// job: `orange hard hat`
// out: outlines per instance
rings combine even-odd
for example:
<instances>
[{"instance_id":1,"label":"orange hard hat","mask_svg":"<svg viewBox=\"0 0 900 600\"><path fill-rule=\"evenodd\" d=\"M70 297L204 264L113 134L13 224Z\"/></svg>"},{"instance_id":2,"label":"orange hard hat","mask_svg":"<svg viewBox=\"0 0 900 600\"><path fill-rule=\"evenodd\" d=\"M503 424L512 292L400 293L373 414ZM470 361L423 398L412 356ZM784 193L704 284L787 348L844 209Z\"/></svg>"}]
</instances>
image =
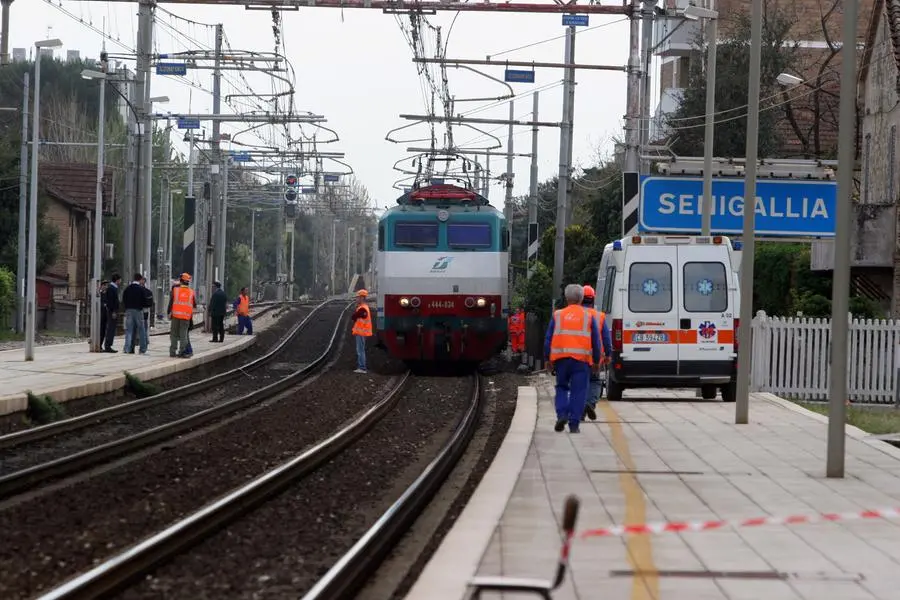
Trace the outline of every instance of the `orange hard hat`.
<instances>
[{"instance_id":1,"label":"orange hard hat","mask_svg":"<svg viewBox=\"0 0 900 600\"><path fill-rule=\"evenodd\" d=\"M182 281L189 282L191 281L191 275L188 273L182 273L180 277L181 282Z\"/></svg>"},{"instance_id":2,"label":"orange hard hat","mask_svg":"<svg viewBox=\"0 0 900 600\"><path fill-rule=\"evenodd\" d=\"M583 296L586 298L594 298L595 296L595 291L593 287L589 285L585 285L583 289Z\"/></svg>"},{"instance_id":3,"label":"orange hard hat","mask_svg":"<svg viewBox=\"0 0 900 600\"><path fill-rule=\"evenodd\" d=\"M366 297L369 295L368 294L367 290L363 289L362 289L358 291L356 295L359 297Z\"/></svg>"}]
</instances>

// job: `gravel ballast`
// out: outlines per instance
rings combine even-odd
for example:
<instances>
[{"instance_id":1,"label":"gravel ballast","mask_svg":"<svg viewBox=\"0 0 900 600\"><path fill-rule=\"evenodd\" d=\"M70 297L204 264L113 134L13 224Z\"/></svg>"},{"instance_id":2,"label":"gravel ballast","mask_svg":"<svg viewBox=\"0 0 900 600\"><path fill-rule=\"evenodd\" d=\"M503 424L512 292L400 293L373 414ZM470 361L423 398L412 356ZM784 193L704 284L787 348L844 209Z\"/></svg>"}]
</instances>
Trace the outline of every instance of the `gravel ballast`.
<instances>
[{"instance_id":1,"label":"gravel ballast","mask_svg":"<svg viewBox=\"0 0 900 600\"><path fill-rule=\"evenodd\" d=\"M6 599L30 597L59 583L95 562L129 546L271 468L328 435L385 389L405 369L377 351L370 351L370 374L354 375L355 352L348 326L336 361L330 369L279 400L240 415L203 434L169 442L165 450L138 457L115 468L0 510L0 528L4 533L4 543L0 545L0 597Z\"/></svg>"}]
</instances>

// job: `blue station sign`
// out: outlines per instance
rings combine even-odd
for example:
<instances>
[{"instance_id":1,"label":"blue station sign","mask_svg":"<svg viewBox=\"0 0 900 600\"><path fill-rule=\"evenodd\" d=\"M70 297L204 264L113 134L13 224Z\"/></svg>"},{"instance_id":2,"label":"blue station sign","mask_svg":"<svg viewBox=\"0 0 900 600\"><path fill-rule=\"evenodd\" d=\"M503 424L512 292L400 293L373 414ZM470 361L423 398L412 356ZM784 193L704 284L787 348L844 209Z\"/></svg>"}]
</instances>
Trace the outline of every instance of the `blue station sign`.
<instances>
[{"instance_id":1,"label":"blue station sign","mask_svg":"<svg viewBox=\"0 0 900 600\"><path fill-rule=\"evenodd\" d=\"M156 75L163 75L182 76L186 75L187 67L185 63L161 63L156 64Z\"/></svg>"},{"instance_id":2,"label":"blue station sign","mask_svg":"<svg viewBox=\"0 0 900 600\"><path fill-rule=\"evenodd\" d=\"M200 129L200 120L192 118L179 118L177 121L177 125L178 129Z\"/></svg>"},{"instance_id":3,"label":"blue station sign","mask_svg":"<svg viewBox=\"0 0 900 600\"><path fill-rule=\"evenodd\" d=\"M323 178L325 182L338 182L339 180L339 175L333 174L325 174Z\"/></svg>"},{"instance_id":4,"label":"blue station sign","mask_svg":"<svg viewBox=\"0 0 900 600\"><path fill-rule=\"evenodd\" d=\"M588 26L589 22L589 16L586 14L582 15L576 14L563 14L562 17L562 22L563 26Z\"/></svg>"},{"instance_id":5,"label":"blue station sign","mask_svg":"<svg viewBox=\"0 0 900 600\"><path fill-rule=\"evenodd\" d=\"M757 179L755 233L759 236L782 236L827 238L835 236L837 182L826 181ZM640 231L665 233L701 233L703 178L689 178L644 176L641 185L639 227ZM744 178L713 178L712 233L727 234L739 234L743 232L744 191Z\"/></svg>"},{"instance_id":6,"label":"blue station sign","mask_svg":"<svg viewBox=\"0 0 900 600\"><path fill-rule=\"evenodd\" d=\"M314 187L301 187L300 189L302 194L315 194L316 192L316 188Z\"/></svg>"},{"instance_id":7,"label":"blue station sign","mask_svg":"<svg viewBox=\"0 0 900 600\"><path fill-rule=\"evenodd\" d=\"M528 70L506 69L505 72L504 81L508 82L535 83L535 72L532 70Z\"/></svg>"}]
</instances>

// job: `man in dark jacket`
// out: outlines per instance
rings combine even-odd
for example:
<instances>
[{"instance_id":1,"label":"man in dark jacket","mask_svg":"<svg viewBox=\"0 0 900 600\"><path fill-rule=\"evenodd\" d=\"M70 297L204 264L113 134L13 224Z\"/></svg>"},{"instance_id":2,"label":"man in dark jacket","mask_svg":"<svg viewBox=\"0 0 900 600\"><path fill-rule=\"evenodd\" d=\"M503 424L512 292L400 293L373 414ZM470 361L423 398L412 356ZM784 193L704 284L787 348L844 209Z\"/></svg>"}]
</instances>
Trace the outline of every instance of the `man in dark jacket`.
<instances>
[{"instance_id":1,"label":"man in dark jacket","mask_svg":"<svg viewBox=\"0 0 900 600\"><path fill-rule=\"evenodd\" d=\"M208 306L211 320L213 337L211 342L224 342L225 327L224 323L227 307L227 296L219 281L214 282L215 290L211 296Z\"/></svg>"},{"instance_id":2,"label":"man in dark jacket","mask_svg":"<svg viewBox=\"0 0 900 600\"><path fill-rule=\"evenodd\" d=\"M112 348L114 340L117 324L118 314L120 309L119 292L119 286L121 283L121 276L116 273L112 277L106 290L105 295L105 301L107 317L104 348L104 352L111 353L118 352Z\"/></svg>"},{"instance_id":3,"label":"man in dark jacket","mask_svg":"<svg viewBox=\"0 0 900 600\"><path fill-rule=\"evenodd\" d=\"M133 280L126 288L123 293L122 301L125 311L125 330L124 353L133 353L136 337L139 341L140 354L146 354L148 342L143 320L143 310L146 302L144 288L141 284L142 274L135 274Z\"/></svg>"}]
</instances>

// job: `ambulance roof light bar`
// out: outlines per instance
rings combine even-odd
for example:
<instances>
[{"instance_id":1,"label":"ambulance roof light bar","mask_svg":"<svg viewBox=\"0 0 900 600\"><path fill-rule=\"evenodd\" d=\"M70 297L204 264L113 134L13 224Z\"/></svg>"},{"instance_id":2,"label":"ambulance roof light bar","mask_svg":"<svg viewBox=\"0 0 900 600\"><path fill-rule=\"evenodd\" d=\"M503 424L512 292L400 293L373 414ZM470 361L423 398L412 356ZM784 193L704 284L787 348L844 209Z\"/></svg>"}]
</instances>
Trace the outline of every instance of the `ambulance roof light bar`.
<instances>
[{"instance_id":1,"label":"ambulance roof light bar","mask_svg":"<svg viewBox=\"0 0 900 600\"><path fill-rule=\"evenodd\" d=\"M836 161L792 159L759 159L758 164L758 177L799 179L833 180L835 175L834 168ZM657 162L659 170L665 175L703 175L703 159L692 157L675 157ZM740 177L744 176L746 161L742 158L725 159L721 158L713 158L713 175Z\"/></svg>"}]
</instances>

